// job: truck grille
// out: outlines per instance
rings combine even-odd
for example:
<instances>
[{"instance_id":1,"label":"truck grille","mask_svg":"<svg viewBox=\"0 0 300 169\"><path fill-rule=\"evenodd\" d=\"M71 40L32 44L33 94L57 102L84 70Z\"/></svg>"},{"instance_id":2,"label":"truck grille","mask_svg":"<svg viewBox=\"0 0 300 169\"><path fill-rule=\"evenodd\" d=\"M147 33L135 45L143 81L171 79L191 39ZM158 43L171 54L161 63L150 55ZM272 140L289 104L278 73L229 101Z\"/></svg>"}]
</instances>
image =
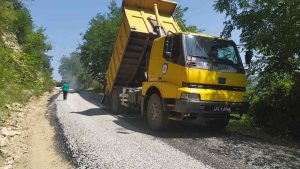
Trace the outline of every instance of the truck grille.
<instances>
[{"instance_id":1,"label":"truck grille","mask_svg":"<svg viewBox=\"0 0 300 169\"><path fill-rule=\"evenodd\" d=\"M221 85L217 85L205 84L201 84L185 83L185 82L181 85L184 87L195 88L208 89L221 90L236 91L242 91L242 92L246 91L246 88L244 87L229 86Z\"/></svg>"}]
</instances>

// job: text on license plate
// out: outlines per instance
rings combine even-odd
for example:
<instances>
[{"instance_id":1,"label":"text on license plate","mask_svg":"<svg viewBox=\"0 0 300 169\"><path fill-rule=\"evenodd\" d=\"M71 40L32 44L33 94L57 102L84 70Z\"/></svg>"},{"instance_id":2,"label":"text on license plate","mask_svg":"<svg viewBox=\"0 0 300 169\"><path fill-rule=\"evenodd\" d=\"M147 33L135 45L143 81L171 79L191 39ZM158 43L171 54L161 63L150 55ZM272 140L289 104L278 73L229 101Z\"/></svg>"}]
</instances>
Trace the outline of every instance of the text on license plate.
<instances>
[{"instance_id":1,"label":"text on license plate","mask_svg":"<svg viewBox=\"0 0 300 169\"><path fill-rule=\"evenodd\" d=\"M219 106L214 106L214 111L217 112L226 112L230 113L231 111L231 107Z\"/></svg>"}]
</instances>

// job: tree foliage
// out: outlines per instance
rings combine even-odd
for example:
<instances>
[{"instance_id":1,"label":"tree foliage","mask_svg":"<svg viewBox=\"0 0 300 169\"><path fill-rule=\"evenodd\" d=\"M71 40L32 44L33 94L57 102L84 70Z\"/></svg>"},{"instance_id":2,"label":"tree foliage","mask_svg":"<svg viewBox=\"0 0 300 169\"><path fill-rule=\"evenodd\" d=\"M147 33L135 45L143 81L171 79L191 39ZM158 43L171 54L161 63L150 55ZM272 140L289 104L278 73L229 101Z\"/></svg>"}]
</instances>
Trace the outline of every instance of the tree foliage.
<instances>
[{"instance_id":1,"label":"tree foliage","mask_svg":"<svg viewBox=\"0 0 300 169\"><path fill-rule=\"evenodd\" d=\"M97 16L90 21L90 27L86 32L83 37L83 43L79 46L81 58L84 67L91 73L93 78L102 81L104 80L103 76L107 69L109 61L115 41L120 27L122 15L121 14L121 8L117 6L116 2L113 0L110 2L109 9L111 11L107 14L97 14Z\"/></svg>"},{"instance_id":2,"label":"tree foliage","mask_svg":"<svg viewBox=\"0 0 300 169\"><path fill-rule=\"evenodd\" d=\"M0 0L0 78L0 109L4 104L16 101L22 101L28 99L21 93L28 91L33 94L38 95L42 93L46 90L51 90L53 86L52 76L51 78L52 71L51 64L50 66L51 57L45 54L47 51L51 49L51 45L47 42L47 38L44 33L44 29L36 28L33 23L30 13L23 3L18 0Z\"/></svg>"},{"instance_id":3,"label":"tree foliage","mask_svg":"<svg viewBox=\"0 0 300 169\"><path fill-rule=\"evenodd\" d=\"M272 132L286 134L292 131L291 126L299 125L300 113L300 109L295 109L296 104L297 105L300 93L294 93L299 90L300 52L299 48L300 44L300 0L217 0L214 6L216 10L226 14L227 19L224 23L225 27L221 35L227 38L231 36L231 32L238 28L241 32L240 39L249 48L255 50L257 53L255 60L251 65L249 71L251 79L255 81L250 91L251 101L251 113L254 117L254 124L262 127L267 130Z\"/></svg>"},{"instance_id":4,"label":"tree foliage","mask_svg":"<svg viewBox=\"0 0 300 169\"><path fill-rule=\"evenodd\" d=\"M82 65L80 61L80 57L79 53L74 52L72 53L71 53L69 57L67 56L63 56L60 61L59 72L62 77L63 82L64 81L68 81L72 80L72 76L76 76L77 75L81 72L82 68Z\"/></svg>"},{"instance_id":5,"label":"tree foliage","mask_svg":"<svg viewBox=\"0 0 300 169\"><path fill-rule=\"evenodd\" d=\"M2 30L6 30L12 28L14 21L17 20L16 11L15 13L14 7L12 3L7 3L6 1L2 0L0 2L0 29Z\"/></svg>"},{"instance_id":6,"label":"tree foliage","mask_svg":"<svg viewBox=\"0 0 300 169\"><path fill-rule=\"evenodd\" d=\"M299 51L300 41L300 0L288 0L284 1L280 0L218 0L215 4L216 11L224 12L229 19L225 23L225 27L222 35L230 38L232 30L237 29L241 30L241 41L247 45L247 47L258 51L263 57L259 59L260 64L256 67L265 70L263 71L275 72L283 72L292 73L296 71L300 71L299 63L300 49Z\"/></svg>"},{"instance_id":7,"label":"tree foliage","mask_svg":"<svg viewBox=\"0 0 300 169\"><path fill-rule=\"evenodd\" d=\"M83 67L81 62L80 59L81 57L79 53L78 52L74 52L69 55L71 56L66 56L62 57L60 61L59 72L62 77L62 80L70 83L71 87L74 88L94 88L99 86L99 83L93 79L88 71Z\"/></svg>"}]
</instances>

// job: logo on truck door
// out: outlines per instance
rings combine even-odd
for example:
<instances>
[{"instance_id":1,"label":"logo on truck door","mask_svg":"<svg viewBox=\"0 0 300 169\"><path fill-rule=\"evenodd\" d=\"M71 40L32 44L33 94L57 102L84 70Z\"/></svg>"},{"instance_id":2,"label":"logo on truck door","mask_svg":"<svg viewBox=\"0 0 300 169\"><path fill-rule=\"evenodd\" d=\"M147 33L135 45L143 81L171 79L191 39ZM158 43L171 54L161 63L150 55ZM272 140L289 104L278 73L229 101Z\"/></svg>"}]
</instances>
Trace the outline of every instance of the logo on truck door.
<instances>
[{"instance_id":1,"label":"logo on truck door","mask_svg":"<svg viewBox=\"0 0 300 169\"><path fill-rule=\"evenodd\" d=\"M164 63L162 67L162 72L164 76L167 72L168 70L168 64L166 63Z\"/></svg>"}]
</instances>

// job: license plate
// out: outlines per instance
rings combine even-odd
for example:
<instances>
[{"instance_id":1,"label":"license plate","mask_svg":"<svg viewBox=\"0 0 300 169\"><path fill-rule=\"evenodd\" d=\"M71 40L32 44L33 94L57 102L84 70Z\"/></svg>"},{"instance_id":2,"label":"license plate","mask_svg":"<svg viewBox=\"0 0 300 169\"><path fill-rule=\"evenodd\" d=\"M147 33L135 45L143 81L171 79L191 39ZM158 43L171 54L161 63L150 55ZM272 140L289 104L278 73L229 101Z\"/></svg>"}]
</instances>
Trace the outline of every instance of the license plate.
<instances>
[{"instance_id":1,"label":"license plate","mask_svg":"<svg viewBox=\"0 0 300 169\"><path fill-rule=\"evenodd\" d=\"M231 113L231 107L221 106L215 106L214 109L215 112L224 112Z\"/></svg>"}]
</instances>

